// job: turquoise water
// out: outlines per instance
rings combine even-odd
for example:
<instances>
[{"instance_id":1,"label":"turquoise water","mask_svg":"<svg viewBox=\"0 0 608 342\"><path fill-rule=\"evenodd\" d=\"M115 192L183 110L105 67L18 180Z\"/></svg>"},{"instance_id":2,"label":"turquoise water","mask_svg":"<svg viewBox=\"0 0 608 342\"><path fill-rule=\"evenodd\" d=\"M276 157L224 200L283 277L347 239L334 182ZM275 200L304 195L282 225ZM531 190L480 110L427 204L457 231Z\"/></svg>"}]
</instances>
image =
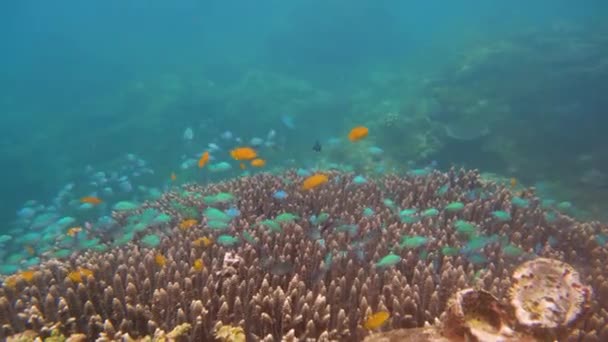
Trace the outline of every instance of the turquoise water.
<instances>
[{"instance_id":1,"label":"turquoise water","mask_svg":"<svg viewBox=\"0 0 608 342\"><path fill-rule=\"evenodd\" d=\"M608 49L603 21L608 7L601 1L587 1L584 6L565 1L509 2L498 5L484 1L471 1L463 4L381 1L268 1L258 2L182 1L178 4L159 1L106 1L101 3L20 1L1 5L0 23L3 46L0 56L0 162L2 173L0 180L2 233L10 237L25 233L34 234L23 246L38 242L48 226L67 216L75 219L57 230L99 222L118 201L142 202L179 183L217 181L252 172L335 166L366 173L404 172L431 167L445 169L455 164L476 168L507 180L513 178L519 186L533 186L549 200L572 203L572 214L601 219L605 210L608 163L604 153L606 69L603 57ZM231 160L227 151L238 145L255 145L267 163L261 170ZM345 137L357 125L368 126L371 136L355 151ZM227 163L229 168L200 169L195 165L203 151L212 151L212 164ZM83 205L80 198L94 195L103 201L100 205ZM312 150L318 140L322 150Z\"/></svg>"}]
</instances>

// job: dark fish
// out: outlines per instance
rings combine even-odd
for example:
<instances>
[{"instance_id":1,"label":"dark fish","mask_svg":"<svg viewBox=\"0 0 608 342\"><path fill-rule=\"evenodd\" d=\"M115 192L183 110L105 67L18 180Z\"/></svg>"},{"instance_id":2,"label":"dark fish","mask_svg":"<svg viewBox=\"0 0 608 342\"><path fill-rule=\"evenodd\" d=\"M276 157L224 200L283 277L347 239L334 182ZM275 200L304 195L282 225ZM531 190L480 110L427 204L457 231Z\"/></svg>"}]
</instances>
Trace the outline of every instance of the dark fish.
<instances>
[{"instance_id":1,"label":"dark fish","mask_svg":"<svg viewBox=\"0 0 608 342\"><path fill-rule=\"evenodd\" d=\"M319 141L317 140L313 146L313 151L320 152L321 152L322 148L322 147Z\"/></svg>"}]
</instances>

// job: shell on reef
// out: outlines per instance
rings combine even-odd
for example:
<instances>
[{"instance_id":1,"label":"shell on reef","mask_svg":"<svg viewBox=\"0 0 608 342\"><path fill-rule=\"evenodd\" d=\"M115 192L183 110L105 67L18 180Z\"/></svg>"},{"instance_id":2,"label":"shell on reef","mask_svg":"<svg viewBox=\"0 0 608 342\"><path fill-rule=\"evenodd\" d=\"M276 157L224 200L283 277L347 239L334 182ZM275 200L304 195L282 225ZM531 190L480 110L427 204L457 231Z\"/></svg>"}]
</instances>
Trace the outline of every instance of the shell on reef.
<instances>
[{"instance_id":1,"label":"shell on reef","mask_svg":"<svg viewBox=\"0 0 608 342\"><path fill-rule=\"evenodd\" d=\"M446 338L455 339L463 338L467 340L480 341L526 341L522 337L513 330L510 325L507 308L494 296L490 293L486 291L469 288L457 292L451 300L445 314L442 324L442 333Z\"/></svg>"},{"instance_id":2,"label":"shell on reef","mask_svg":"<svg viewBox=\"0 0 608 342\"><path fill-rule=\"evenodd\" d=\"M514 310L517 320L524 326L531 328L551 329L570 325L580 317L588 307L592 293L592 289L581 284L578 272L570 265L554 259L538 258L520 265L513 273L513 284L510 290L510 302Z\"/></svg>"}]
</instances>

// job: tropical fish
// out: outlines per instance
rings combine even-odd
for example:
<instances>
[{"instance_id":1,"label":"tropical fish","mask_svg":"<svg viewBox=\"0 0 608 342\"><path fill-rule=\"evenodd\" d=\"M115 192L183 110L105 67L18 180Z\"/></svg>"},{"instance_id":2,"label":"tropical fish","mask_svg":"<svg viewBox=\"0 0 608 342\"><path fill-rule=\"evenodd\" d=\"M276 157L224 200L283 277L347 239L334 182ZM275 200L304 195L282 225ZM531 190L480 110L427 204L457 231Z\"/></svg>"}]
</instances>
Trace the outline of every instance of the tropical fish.
<instances>
[{"instance_id":1,"label":"tropical fish","mask_svg":"<svg viewBox=\"0 0 608 342\"><path fill-rule=\"evenodd\" d=\"M512 177L511 179L510 177L510 185L511 189L514 189L517 185L518 183L516 178Z\"/></svg>"},{"instance_id":2,"label":"tropical fish","mask_svg":"<svg viewBox=\"0 0 608 342\"><path fill-rule=\"evenodd\" d=\"M217 243L224 246L232 246L238 244L239 240L238 238L230 235L220 235L217 239Z\"/></svg>"},{"instance_id":3,"label":"tropical fish","mask_svg":"<svg viewBox=\"0 0 608 342\"><path fill-rule=\"evenodd\" d=\"M83 281L83 277L86 277L93 276L93 272L90 270L86 268L79 268L75 270L70 272L69 272L67 276L72 282L76 283L80 283Z\"/></svg>"},{"instance_id":4,"label":"tropical fish","mask_svg":"<svg viewBox=\"0 0 608 342\"><path fill-rule=\"evenodd\" d=\"M232 218L230 215L221 210L212 207L208 207L203 211L203 215L210 221L214 221L229 222Z\"/></svg>"},{"instance_id":5,"label":"tropical fish","mask_svg":"<svg viewBox=\"0 0 608 342\"><path fill-rule=\"evenodd\" d=\"M474 224L467 221L461 220L457 220L454 224L455 227L458 232L468 235L472 235L473 234L477 231L477 227Z\"/></svg>"},{"instance_id":6,"label":"tropical fish","mask_svg":"<svg viewBox=\"0 0 608 342\"><path fill-rule=\"evenodd\" d=\"M493 217L500 221L504 222L507 221L511 220L511 216L508 212L500 210L496 210L491 213Z\"/></svg>"},{"instance_id":7,"label":"tropical fish","mask_svg":"<svg viewBox=\"0 0 608 342\"><path fill-rule=\"evenodd\" d=\"M233 133L229 131L224 131L226 132L223 132L220 136L222 139L227 140L231 140L233 137Z\"/></svg>"},{"instance_id":8,"label":"tropical fish","mask_svg":"<svg viewBox=\"0 0 608 342\"><path fill-rule=\"evenodd\" d=\"M177 177L175 173L173 171L170 176L171 181L176 181L177 179Z\"/></svg>"},{"instance_id":9,"label":"tropical fish","mask_svg":"<svg viewBox=\"0 0 608 342\"><path fill-rule=\"evenodd\" d=\"M198 166L199 168L203 168L208 162L210 158L209 152L207 151L205 151L201 156L198 162Z\"/></svg>"},{"instance_id":10,"label":"tropical fish","mask_svg":"<svg viewBox=\"0 0 608 342\"><path fill-rule=\"evenodd\" d=\"M317 140L313 146L313 148L312 146L313 151L317 152L321 152L322 148L322 147L319 141Z\"/></svg>"},{"instance_id":11,"label":"tropical fish","mask_svg":"<svg viewBox=\"0 0 608 342\"><path fill-rule=\"evenodd\" d=\"M400 246L400 247L411 248L416 248L426 244L428 242L428 238L427 237L419 236L404 236L401 241Z\"/></svg>"},{"instance_id":12,"label":"tropical fish","mask_svg":"<svg viewBox=\"0 0 608 342\"><path fill-rule=\"evenodd\" d=\"M327 176L323 174L317 173L305 179L301 187L302 190L309 190L317 187L323 184L328 182L328 178Z\"/></svg>"},{"instance_id":13,"label":"tropical fish","mask_svg":"<svg viewBox=\"0 0 608 342\"><path fill-rule=\"evenodd\" d=\"M453 212L459 211L463 209L464 209L464 204L460 202L450 202L445 208L446 211Z\"/></svg>"},{"instance_id":14,"label":"tropical fish","mask_svg":"<svg viewBox=\"0 0 608 342\"><path fill-rule=\"evenodd\" d=\"M288 196L288 194L283 190L278 190L273 194L273 198L280 200L286 199Z\"/></svg>"},{"instance_id":15,"label":"tropical fish","mask_svg":"<svg viewBox=\"0 0 608 342\"><path fill-rule=\"evenodd\" d=\"M160 267L164 267L166 264L166 260L165 256L159 253L157 254L156 254L154 259L156 264Z\"/></svg>"},{"instance_id":16,"label":"tropical fish","mask_svg":"<svg viewBox=\"0 0 608 342\"><path fill-rule=\"evenodd\" d=\"M179 228L183 230L186 230L194 226L198 223L196 219L184 219L186 220L182 220L179 224Z\"/></svg>"},{"instance_id":17,"label":"tropical fish","mask_svg":"<svg viewBox=\"0 0 608 342\"><path fill-rule=\"evenodd\" d=\"M296 215L291 213L283 213L275 217L274 221L278 223L282 223L289 222L299 219L299 216Z\"/></svg>"},{"instance_id":18,"label":"tropical fish","mask_svg":"<svg viewBox=\"0 0 608 342\"><path fill-rule=\"evenodd\" d=\"M367 179L364 177L360 175L358 175L353 178L353 183L358 185L363 184L367 182Z\"/></svg>"},{"instance_id":19,"label":"tropical fish","mask_svg":"<svg viewBox=\"0 0 608 342\"><path fill-rule=\"evenodd\" d=\"M149 235L144 236L141 240L142 243L147 246L151 248L157 247L160 243L161 242L159 237L157 235L153 234L149 234Z\"/></svg>"},{"instance_id":20,"label":"tropical fish","mask_svg":"<svg viewBox=\"0 0 608 342\"><path fill-rule=\"evenodd\" d=\"M73 227L68 229L67 234L69 236L73 237L77 235L78 233L82 231L82 227L77 226L79 227Z\"/></svg>"},{"instance_id":21,"label":"tropical fish","mask_svg":"<svg viewBox=\"0 0 608 342\"><path fill-rule=\"evenodd\" d=\"M252 160L256 158L257 157L257 153L253 148L249 147L238 147L230 151L230 154L233 159L241 161L242 160Z\"/></svg>"},{"instance_id":22,"label":"tropical fish","mask_svg":"<svg viewBox=\"0 0 608 342\"><path fill-rule=\"evenodd\" d=\"M460 250L460 249L456 247L446 246L445 246L441 248L441 250L442 254L448 256L454 256L458 254Z\"/></svg>"},{"instance_id":23,"label":"tropical fish","mask_svg":"<svg viewBox=\"0 0 608 342\"><path fill-rule=\"evenodd\" d=\"M251 165L254 167L256 167L260 168L265 166L266 162L265 160L260 158L256 158L251 161Z\"/></svg>"},{"instance_id":24,"label":"tropical fish","mask_svg":"<svg viewBox=\"0 0 608 342\"><path fill-rule=\"evenodd\" d=\"M420 213L423 215L421 216L428 217L435 216L439 214L439 211L435 208L430 208Z\"/></svg>"},{"instance_id":25,"label":"tropical fish","mask_svg":"<svg viewBox=\"0 0 608 342\"><path fill-rule=\"evenodd\" d=\"M450 184L445 184L438 188L438 189L436 193L438 196L442 196L446 194L449 189Z\"/></svg>"},{"instance_id":26,"label":"tropical fish","mask_svg":"<svg viewBox=\"0 0 608 342\"><path fill-rule=\"evenodd\" d=\"M348 139L352 142L358 141L364 138L368 135L369 131L367 127L362 126L358 126L351 129L351 130L348 135Z\"/></svg>"},{"instance_id":27,"label":"tropical fish","mask_svg":"<svg viewBox=\"0 0 608 342\"><path fill-rule=\"evenodd\" d=\"M103 202L102 201L100 198L93 196L85 196L87 197L82 197L80 200L81 203L84 203L93 205L97 205Z\"/></svg>"},{"instance_id":28,"label":"tropical fish","mask_svg":"<svg viewBox=\"0 0 608 342\"><path fill-rule=\"evenodd\" d=\"M285 114L281 116L281 120L284 125L288 128L291 129L295 129L295 125L293 117Z\"/></svg>"},{"instance_id":29,"label":"tropical fish","mask_svg":"<svg viewBox=\"0 0 608 342\"><path fill-rule=\"evenodd\" d=\"M261 138L257 137L253 137L250 141L250 143L249 143L251 146L258 147L264 144L264 140Z\"/></svg>"},{"instance_id":30,"label":"tropical fish","mask_svg":"<svg viewBox=\"0 0 608 342\"><path fill-rule=\"evenodd\" d=\"M207 237L200 237L192 242L192 244L196 247L209 247L213 242L214 241Z\"/></svg>"},{"instance_id":31,"label":"tropical fish","mask_svg":"<svg viewBox=\"0 0 608 342\"><path fill-rule=\"evenodd\" d=\"M194 135L194 133L191 127L187 127L184 132L183 135L183 139L187 141L191 141L193 139Z\"/></svg>"},{"instance_id":32,"label":"tropical fish","mask_svg":"<svg viewBox=\"0 0 608 342\"><path fill-rule=\"evenodd\" d=\"M515 206L521 208L525 208L529 206L530 201L526 199L519 197L516 196L512 198L511 203Z\"/></svg>"},{"instance_id":33,"label":"tropical fish","mask_svg":"<svg viewBox=\"0 0 608 342\"><path fill-rule=\"evenodd\" d=\"M224 230L228 228L229 226L227 222L221 221L216 221L212 220L207 222L207 227L214 230Z\"/></svg>"},{"instance_id":34,"label":"tropical fish","mask_svg":"<svg viewBox=\"0 0 608 342\"><path fill-rule=\"evenodd\" d=\"M368 152L372 155L376 156L381 155L384 151L380 147L374 146L372 146L368 148Z\"/></svg>"},{"instance_id":35,"label":"tropical fish","mask_svg":"<svg viewBox=\"0 0 608 342\"><path fill-rule=\"evenodd\" d=\"M218 163L210 164L209 167L209 171L214 172L218 172L227 171L231 169L232 167L229 163L225 162L220 162Z\"/></svg>"},{"instance_id":36,"label":"tropical fish","mask_svg":"<svg viewBox=\"0 0 608 342\"><path fill-rule=\"evenodd\" d=\"M393 253L389 253L389 254L385 256L377 263L376 262L376 267L381 268L383 268L393 266L397 264L401 261L401 257L400 256Z\"/></svg>"},{"instance_id":37,"label":"tropical fish","mask_svg":"<svg viewBox=\"0 0 608 342\"><path fill-rule=\"evenodd\" d=\"M364 328L368 330L373 330L378 328L385 324L388 319L389 319L390 315L388 312L384 311L380 311L373 314L369 317L366 320L363 325Z\"/></svg>"},{"instance_id":38,"label":"tropical fish","mask_svg":"<svg viewBox=\"0 0 608 342\"><path fill-rule=\"evenodd\" d=\"M277 232L281 232L282 231L281 227L279 223L273 220L267 219L260 221L259 224L260 225L265 226L269 228L273 231Z\"/></svg>"},{"instance_id":39,"label":"tropical fish","mask_svg":"<svg viewBox=\"0 0 608 342\"><path fill-rule=\"evenodd\" d=\"M204 268L204 264L202 260L203 259L196 259L193 264L193 269L196 271L200 271Z\"/></svg>"}]
</instances>

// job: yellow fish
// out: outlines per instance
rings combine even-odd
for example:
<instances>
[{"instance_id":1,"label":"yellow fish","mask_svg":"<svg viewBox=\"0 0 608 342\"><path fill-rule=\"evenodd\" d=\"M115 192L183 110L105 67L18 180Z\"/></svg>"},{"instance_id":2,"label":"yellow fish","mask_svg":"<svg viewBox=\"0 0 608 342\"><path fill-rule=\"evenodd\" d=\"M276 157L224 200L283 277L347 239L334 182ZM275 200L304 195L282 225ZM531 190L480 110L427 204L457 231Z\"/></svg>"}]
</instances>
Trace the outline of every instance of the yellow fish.
<instances>
[{"instance_id":1,"label":"yellow fish","mask_svg":"<svg viewBox=\"0 0 608 342\"><path fill-rule=\"evenodd\" d=\"M373 314L369 317L366 320L363 325L364 329L371 330L376 329L382 326L387 321L390 316L389 312L384 311L380 311L378 312Z\"/></svg>"}]
</instances>

